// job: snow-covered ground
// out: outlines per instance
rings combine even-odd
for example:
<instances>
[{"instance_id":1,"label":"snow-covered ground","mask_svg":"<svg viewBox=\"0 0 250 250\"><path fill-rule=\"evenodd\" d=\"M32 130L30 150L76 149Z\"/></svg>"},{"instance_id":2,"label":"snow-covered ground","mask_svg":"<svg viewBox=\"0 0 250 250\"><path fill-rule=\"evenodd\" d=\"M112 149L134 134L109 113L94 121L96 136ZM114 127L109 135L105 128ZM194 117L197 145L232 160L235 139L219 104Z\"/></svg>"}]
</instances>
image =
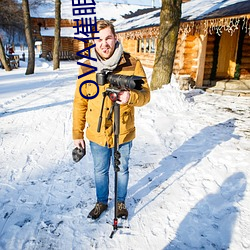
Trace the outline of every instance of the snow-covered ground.
<instances>
[{"instance_id":1,"label":"snow-covered ground","mask_svg":"<svg viewBox=\"0 0 250 250\"><path fill-rule=\"evenodd\" d=\"M51 63L37 58L35 74L25 76L25 63L21 61L21 67L8 72L0 69L0 249L6 250L29 249L85 250L94 249L158 250L183 249L229 249L233 250L250 249L250 194L249 190L250 176L250 99L208 94L198 90L182 92L177 89L174 81L160 90L153 91L151 101L148 105L137 109L136 115L137 137L134 141L130 164L130 177L127 202L129 212L128 227L119 229L113 239L109 238L112 228L114 214L113 207L113 173L111 169L110 198L109 209L98 222L91 223L85 218L95 203L95 193L91 153L87 143L87 155L78 163L73 163L71 155L73 145L71 137L72 105L78 66L75 62L61 62L61 69L53 72ZM146 69L149 79L152 70Z\"/></svg>"}]
</instances>

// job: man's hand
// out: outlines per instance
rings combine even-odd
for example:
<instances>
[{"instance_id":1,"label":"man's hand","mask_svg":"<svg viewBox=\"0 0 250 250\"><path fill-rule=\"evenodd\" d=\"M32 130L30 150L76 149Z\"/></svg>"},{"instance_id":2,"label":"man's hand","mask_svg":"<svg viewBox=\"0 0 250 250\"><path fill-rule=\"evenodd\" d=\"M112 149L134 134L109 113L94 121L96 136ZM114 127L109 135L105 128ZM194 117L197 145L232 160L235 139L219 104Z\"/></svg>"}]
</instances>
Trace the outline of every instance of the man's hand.
<instances>
[{"instance_id":1,"label":"man's hand","mask_svg":"<svg viewBox=\"0 0 250 250\"><path fill-rule=\"evenodd\" d=\"M79 148L80 147L85 148L85 143L83 139L78 139L74 140L74 145Z\"/></svg>"},{"instance_id":2,"label":"man's hand","mask_svg":"<svg viewBox=\"0 0 250 250\"><path fill-rule=\"evenodd\" d=\"M117 100L116 102L121 105L124 104L128 103L130 96L130 92L128 91L120 91L118 94Z\"/></svg>"}]
</instances>

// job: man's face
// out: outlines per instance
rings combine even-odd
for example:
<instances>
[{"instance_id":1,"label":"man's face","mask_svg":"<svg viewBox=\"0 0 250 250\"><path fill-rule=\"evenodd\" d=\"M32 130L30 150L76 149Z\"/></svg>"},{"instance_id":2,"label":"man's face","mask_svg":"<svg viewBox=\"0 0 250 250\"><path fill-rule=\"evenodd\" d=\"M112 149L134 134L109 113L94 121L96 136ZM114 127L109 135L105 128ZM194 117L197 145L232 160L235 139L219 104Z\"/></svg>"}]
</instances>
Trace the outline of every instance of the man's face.
<instances>
[{"instance_id":1,"label":"man's face","mask_svg":"<svg viewBox=\"0 0 250 250\"><path fill-rule=\"evenodd\" d=\"M114 35L109 27L108 27L99 31L99 33L97 33L96 32L95 37L99 37L99 39L95 39L96 48L95 48L98 54L104 59L109 59L113 54L115 49L115 45L117 40L115 35Z\"/></svg>"}]
</instances>

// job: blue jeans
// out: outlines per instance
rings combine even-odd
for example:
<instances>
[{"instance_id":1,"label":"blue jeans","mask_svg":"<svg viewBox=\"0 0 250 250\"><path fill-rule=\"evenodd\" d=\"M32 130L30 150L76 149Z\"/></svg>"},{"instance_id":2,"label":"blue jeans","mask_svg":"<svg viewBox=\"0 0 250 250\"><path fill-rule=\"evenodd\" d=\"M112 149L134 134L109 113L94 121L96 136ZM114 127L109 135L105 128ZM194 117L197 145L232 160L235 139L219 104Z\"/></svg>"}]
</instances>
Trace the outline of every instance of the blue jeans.
<instances>
[{"instance_id":1,"label":"blue jeans","mask_svg":"<svg viewBox=\"0 0 250 250\"><path fill-rule=\"evenodd\" d=\"M109 172L111 160L113 164L114 148L110 148L101 146L95 143L90 141L90 145L91 151L93 157L94 165L94 170L96 190L97 202L101 202L105 204L109 203L108 202L109 190ZM124 202L127 194L127 190L129 175L128 164L130 155L130 151L132 146L132 141L119 145L119 151L121 155L120 161L121 163L119 166L120 170L118 173L118 186L117 201Z\"/></svg>"}]
</instances>

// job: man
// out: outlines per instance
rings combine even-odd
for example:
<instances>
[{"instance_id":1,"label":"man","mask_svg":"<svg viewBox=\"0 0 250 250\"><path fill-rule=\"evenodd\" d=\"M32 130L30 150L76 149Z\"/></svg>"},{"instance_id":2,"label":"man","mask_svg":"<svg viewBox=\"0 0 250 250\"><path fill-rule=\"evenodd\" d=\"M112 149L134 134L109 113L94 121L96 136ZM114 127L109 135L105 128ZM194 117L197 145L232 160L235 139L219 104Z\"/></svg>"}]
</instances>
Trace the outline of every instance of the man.
<instances>
[{"instance_id":1,"label":"man","mask_svg":"<svg viewBox=\"0 0 250 250\"><path fill-rule=\"evenodd\" d=\"M145 73L140 62L124 52L122 46L118 41L115 33L113 24L109 21L101 20L97 22L97 29L100 33L95 33L93 37L100 37L92 41L96 44L95 48L91 53L91 57L95 57L98 61L92 60L88 60L83 63L97 67L98 70L77 80L75 95L73 106L73 138L75 146L85 148L84 136L83 131L87 122L86 136L90 142L90 146L94 163L94 170L97 202L95 206L89 213L88 218L97 219L108 207L109 183L109 173L110 163L113 159L114 145L113 123L112 102L107 96L105 99L103 113L102 115L103 119L101 125L100 132L97 132L98 123L103 99L103 94L110 85L109 84L99 85L99 94L93 99L83 98L86 97L92 97L96 95L97 91L97 86L89 81L96 81L96 73L100 73L103 69L108 70L114 74L129 75L135 75L143 77L143 81L142 90L121 90L118 96L117 104L120 104L120 120L119 151L121 155L118 175L117 214L118 218L127 218L128 214L125 204L125 200L127 193L128 180L129 176L128 164L132 142L135 137L134 116L134 106L142 106L149 102L150 98L150 91L146 79ZM79 70L79 76L90 71L89 67L83 66ZM89 82L80 88L81 84L85 81ZM111 115L111 119L107 118Z\"/></svg>"}]
</instances>

